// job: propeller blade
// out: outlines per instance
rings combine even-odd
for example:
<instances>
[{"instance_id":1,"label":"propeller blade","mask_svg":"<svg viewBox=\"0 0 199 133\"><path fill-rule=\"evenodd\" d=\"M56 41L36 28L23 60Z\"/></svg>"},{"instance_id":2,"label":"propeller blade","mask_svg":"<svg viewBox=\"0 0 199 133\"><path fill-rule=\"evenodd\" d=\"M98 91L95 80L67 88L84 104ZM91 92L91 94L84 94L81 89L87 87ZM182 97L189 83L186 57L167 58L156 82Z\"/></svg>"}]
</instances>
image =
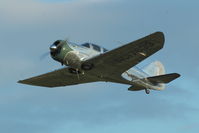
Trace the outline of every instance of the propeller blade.
<instances>
[{"instance_id":1,"label":"propeller blade","mask_svg":"<svg viewBox=\"0 0 199 133\"><path fill-rule=\"evenodd\" d=\"M44 60L49 54L50 56L50 52L47 52L43 54L40 56L40 61Z\"/></svg>"}]
</instances>

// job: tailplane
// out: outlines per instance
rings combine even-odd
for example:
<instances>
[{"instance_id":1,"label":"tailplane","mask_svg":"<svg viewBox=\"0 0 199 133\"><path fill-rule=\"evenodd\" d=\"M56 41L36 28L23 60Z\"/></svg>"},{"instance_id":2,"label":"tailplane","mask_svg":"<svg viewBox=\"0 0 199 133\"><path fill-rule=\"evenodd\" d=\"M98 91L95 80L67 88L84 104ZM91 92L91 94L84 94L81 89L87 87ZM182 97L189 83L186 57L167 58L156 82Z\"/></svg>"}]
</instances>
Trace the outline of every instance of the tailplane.
<instances>
[{"instance_id":1,"label":"tailplane","mask_svg":"<svg viewBox=\"0 0 199 133\"><path fill-rule=\"evenodd\" d=\"M158 90L163 90L165 88L165 84L170 82L174 80L179 77L180 77L180 74L176 73L169 73L171 74L167 74L155 76L145 78L142 80L146 81L146 80L152 84L154 85L152 86L148 86L148 87L143 85L137 84L134 85L127 89L130 91L135 91L146 90L144 91L148 94L150 93L149 89Z\"/></svg>"},{"instance_id":2,"label":"tailplane","mask_svg":"<svg viewBox=\"0 0 199 133\"><path fill-rule=\"evenodd\" d=\"M177 78L181 76L177 73L164 74L166 73L165 70L164 65L159 61L155 61L153 62L144 68L143 71L147 73L150 76L146 78L148 79L147 80L155 85L160 84L164 84L168 83ZM163 88L166 86L162 85L161 89L165 89Z\"/></svg>"},{"instance_id":3,"label":"tailplane","mask_svg":"<svg viewBox=\"0 0 199 133\"><path fill-rule=\"evenodd\" d=\"M176 73L171 73L169 74L161 75L150 77L147 78L147 80L155 85L160 83L164 83L165 84L170 82L174 80L179 77L180 77L180 74Z\"/></svg>"},{"instance_id":4,"label":"tailplane","mask_svg":"<svg viewBox=\"0 0 199 133\"><path fill-rule=\"evenodd\" d=\"M150 90L161 90L165 89L165 84L166 84L174 80L179 77L180 77L180 74L176 73L165 74L165 69L163 64L159 61L154 61L156 62L153 62L144 68L143 70L148 76L144 78L140 79L140 82L133 81L134 83L134 85L129 88L128 89L128 90L133 91L145 90L146 93L149 94Z\"/></svg>"}]
</instances>

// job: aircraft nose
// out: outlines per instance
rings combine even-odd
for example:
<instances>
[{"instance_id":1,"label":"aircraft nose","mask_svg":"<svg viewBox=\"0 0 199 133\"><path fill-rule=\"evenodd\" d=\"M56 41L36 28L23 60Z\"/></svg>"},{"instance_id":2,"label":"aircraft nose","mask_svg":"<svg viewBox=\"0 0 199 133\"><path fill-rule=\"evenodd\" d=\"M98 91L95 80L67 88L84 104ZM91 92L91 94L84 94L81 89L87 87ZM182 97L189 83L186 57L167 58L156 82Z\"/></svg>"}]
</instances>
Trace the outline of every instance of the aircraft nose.
<instances>
[{"instance_id":1,"label":"aircraft nose","mask_svg":"<svg viewBox=\"0 0 199 133\"><path fill-rule=\"evenodd\" d=\"M54 44L50 46L50 51L52 51L52 52L56 50L57 48Z\"/></svg>"}]
</instances>

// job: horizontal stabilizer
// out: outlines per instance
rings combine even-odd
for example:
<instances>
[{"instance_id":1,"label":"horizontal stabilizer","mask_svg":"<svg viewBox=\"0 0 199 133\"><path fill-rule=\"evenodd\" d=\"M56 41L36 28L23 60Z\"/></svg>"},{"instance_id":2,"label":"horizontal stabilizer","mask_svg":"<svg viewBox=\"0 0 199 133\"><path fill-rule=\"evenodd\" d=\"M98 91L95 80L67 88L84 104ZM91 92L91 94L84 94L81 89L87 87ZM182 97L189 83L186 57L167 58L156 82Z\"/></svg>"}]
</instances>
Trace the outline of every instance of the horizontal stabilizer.
<instances>
[{"instance_id":1,"label":"horizontal stabilizer","mask_svg":"<svg viewBox=\"0 0 199 133\"><path fill-rule=\"evenodd\" d=\"M158 76L148 77L147 80L150 81L150 82L155 84L160 83L167 83L171 82L171 81L176 79L176 78L180 77L180 74L176 73L172 73L170 74L160 75Z\"/></svg>"},{"instance_id":2,"label":"horizontal stabilizer","mask_svg":"<svg viewBox=\"0 0 199 133\"><path fill-rule=\"evenodd\" d=\"M129 91L135 91L144 90L145 88L145 87L138 85L134 85L128 88Z\"/></svg>"}]
</instances>

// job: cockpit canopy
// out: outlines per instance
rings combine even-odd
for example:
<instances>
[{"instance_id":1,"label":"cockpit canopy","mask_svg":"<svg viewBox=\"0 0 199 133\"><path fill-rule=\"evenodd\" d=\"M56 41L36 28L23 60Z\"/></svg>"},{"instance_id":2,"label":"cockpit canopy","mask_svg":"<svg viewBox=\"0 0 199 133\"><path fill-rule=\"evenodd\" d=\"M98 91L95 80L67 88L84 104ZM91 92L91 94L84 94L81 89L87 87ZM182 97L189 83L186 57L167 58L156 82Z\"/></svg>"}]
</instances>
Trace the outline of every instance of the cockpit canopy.
<instances>
[{"instance_id":1,"label":"cockpit canopy","mask_svg":"<svg viewBox=\"0 0 199 133\"><path fill-rule=\"evenodd\" d=\"M82 44L82 46L93 49L94 50L100 52L107 52L108 50L95 44L89 43L86 43Z\"/></svg>"}]
</instances>

